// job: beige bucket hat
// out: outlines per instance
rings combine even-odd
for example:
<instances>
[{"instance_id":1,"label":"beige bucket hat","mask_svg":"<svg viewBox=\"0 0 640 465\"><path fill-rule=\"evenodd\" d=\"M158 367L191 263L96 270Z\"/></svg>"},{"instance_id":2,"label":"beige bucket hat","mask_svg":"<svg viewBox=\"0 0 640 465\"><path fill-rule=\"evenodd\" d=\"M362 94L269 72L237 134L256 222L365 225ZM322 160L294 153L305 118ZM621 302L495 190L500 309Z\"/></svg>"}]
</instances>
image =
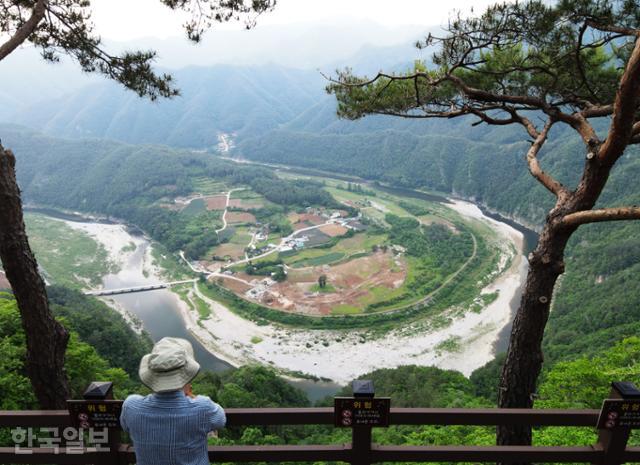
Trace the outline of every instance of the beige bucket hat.
<instances>
[{"instance_id":1,"label":"beige bucket hat","mask_svg":"<svg viewBox=\"0 0 640 465\"><path fill-rule=\"evenodd\" d=\"M151 353L144 356L140 362L139 374L141 381L154 392L162 392L173 391L181 389L195 377L200 369L200 365L195 361L193 349L189 341L179 338L165 337L155 344Z\"/></svg>"}]
</instances>

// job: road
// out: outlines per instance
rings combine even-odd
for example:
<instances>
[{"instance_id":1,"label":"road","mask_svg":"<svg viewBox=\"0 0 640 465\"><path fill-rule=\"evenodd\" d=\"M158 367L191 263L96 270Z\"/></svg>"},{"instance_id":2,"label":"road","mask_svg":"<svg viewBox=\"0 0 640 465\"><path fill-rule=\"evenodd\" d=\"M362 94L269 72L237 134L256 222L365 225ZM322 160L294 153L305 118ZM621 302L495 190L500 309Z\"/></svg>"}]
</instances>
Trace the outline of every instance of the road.
<instances>
[{"instance_id":1,"label":"road","mask_svg":"<svg viewBox=\"0 0 640 465\"><path fill-rule=\"evenodd\" d=\"M226 220L226 216L227 214L230 201L231 194L234 192L245 190L245 188L235 188L237 189L232 189L226 193L226 202L225 209L222 216L223 226L221 229L217 229L216 232L218 234L226 229L228 225Z\"/></svg>"},{"instance_id":2,"label":"road","mask_svg":"<svg viewBox=\"0 0 640 465\"><path fill-rule=\"evenodd\" d=\"M332 224L331 222L327 222L322 224L308 227L298 230L294 232L290 235L282 239L279 245L265 253L256 256L250 257L246 257L243 259L224 266L229 267L249 262L249 261L256 260L260 259L279 251L285 246L286 242L292 239L297 235L303 232L319 228L324 226L328 224Z\"/></svg>"}]
</instances>

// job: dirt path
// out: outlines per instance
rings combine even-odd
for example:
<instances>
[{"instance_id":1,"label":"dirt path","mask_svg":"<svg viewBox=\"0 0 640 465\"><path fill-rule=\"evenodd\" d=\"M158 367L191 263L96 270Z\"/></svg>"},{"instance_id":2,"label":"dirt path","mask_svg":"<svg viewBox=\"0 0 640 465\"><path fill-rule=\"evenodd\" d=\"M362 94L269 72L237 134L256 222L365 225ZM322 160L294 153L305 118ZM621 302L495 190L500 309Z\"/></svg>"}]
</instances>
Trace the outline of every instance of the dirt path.
<instances>
[{"instance_id":1,"label":"dirt path","mask_svg":"<svg viewBox=\"0 0 640 465\"><path fill-rule=\"evenodd\" d=\"M218 234L226 229L228 225L226 220L226 216L227 214L230 201L231 195L234 192L245 190L245 188L235 188L237 189L232 189L226 193L226 203L224 211L222 216L223 226L221 229L217 229L216 232Z\"/></svg>"}]
</instances>

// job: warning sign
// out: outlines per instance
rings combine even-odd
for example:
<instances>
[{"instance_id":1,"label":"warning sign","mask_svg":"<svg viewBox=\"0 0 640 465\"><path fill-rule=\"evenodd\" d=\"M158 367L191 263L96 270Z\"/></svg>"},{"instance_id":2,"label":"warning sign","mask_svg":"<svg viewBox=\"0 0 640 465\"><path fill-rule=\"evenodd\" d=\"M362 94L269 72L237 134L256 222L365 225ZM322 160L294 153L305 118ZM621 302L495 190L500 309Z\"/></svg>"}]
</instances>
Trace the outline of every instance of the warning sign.
<instances>
[{"instance_id":1,"label":"warning sign","mask_svg":"<svg viewBox=\"0 0 640 465\"><path fill-rule=\"evenodd\" d=\"M598 421L597 429L611 429L620 427L633 428L640 428L640 400L606 399L603 404Z\"/></svg>"},{"instance_id":2,"label":"warning sign","mask_svg":"<svg viewBox=\"0 0 640 465\"><path fill-rule=\"evenodd\" d=\"M389 426L390 414L390 398L348 398L338 397L334 399L334 412L335 426L340 427L365 426L380 426L384 427Z\"/></svg>"},{"instance_id":3,"label":"warning sign","mask_svg":"<svg viewBox=\"0 0 640 465\"><path fill-rule=\"evenodd\" d=\"M88 429L91 428L120 428L120 424L119 420L123 401L119 400L98 400L94 401L78 400L69 400L67 403L72 422L76 428Z\"/></svg>"}]
</instances>

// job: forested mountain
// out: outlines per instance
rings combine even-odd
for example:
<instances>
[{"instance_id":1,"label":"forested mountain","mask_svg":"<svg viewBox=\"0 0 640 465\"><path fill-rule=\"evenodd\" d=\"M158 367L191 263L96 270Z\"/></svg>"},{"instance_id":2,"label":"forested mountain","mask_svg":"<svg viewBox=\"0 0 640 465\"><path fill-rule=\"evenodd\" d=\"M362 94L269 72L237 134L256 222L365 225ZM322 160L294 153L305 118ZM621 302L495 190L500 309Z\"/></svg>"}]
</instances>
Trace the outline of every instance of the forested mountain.
<instances>
[{"instance_id":1,"label":"forested mountain","mask_svg":"<svg viewBox=\"0 0 640 465\"><path fill-rule=\"evenodd\" d=\"M220 159L210 154L154 145L133 145L105 140L72 140L52 138L24 128L0 125L4 144L13 149L17 156L17 175L26 203L34 202L39 204L97 213L123 219L140 227L154 239L161 242L171 251L183 250L190 258L197 258L218 241L214 231L220 216L211 211L203 215L183 215L176 211L158 206L160 200L193 193L195 179L205 176L234 185L241 184L248 185L273 203L283 206L298 205L304 207L313 204L336 206L335 200L317 184L308 182L281 180L270 170L255 166L241 165Z\"/></svg>"},{"instance_id":2,"label":"forested mountain","mask_svg":"<svg viewBox=\"0 0 640 465\"><path fill-rule=\"evenodd\" d=\"M12 116L12 122L26 125L60 137L100 137L136 143L159 143L181 147L206 148L216 145L218 133L236 133L240 136L262 134L294 118L300 113L316 103L322 96L322 77L315 71L303 71L268 65L260 67L236 67L220 65L209 68L189 67L172 74L183 95L170 100L151 102L123 89L117 83L101 82L84 87L72 94L32 105Z\"/></svg>"}]
</instances>

